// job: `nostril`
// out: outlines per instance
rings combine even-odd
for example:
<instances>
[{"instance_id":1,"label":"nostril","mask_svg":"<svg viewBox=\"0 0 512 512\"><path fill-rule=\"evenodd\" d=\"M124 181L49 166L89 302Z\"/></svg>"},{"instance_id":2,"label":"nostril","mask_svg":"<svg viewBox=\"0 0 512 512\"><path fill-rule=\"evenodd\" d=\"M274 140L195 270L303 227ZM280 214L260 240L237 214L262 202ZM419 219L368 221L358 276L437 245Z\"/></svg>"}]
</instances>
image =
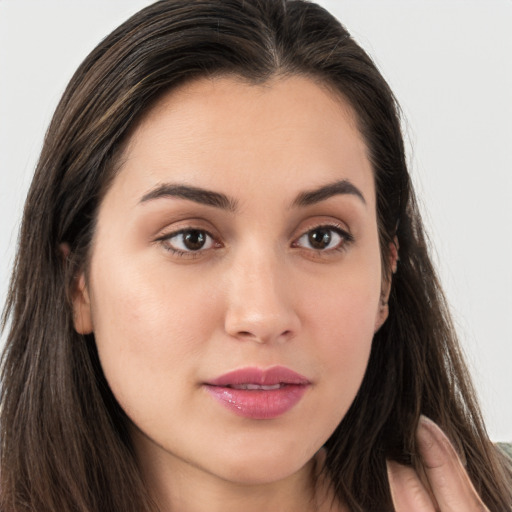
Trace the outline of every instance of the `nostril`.
<instances>
[{"instance_id":1,"label":"nostril","mask_svg":"<svg viewBox=\"0 0 512 512\"><path fill-rule=\"evenodd\" d=\"M236 335L241 339L252 339L256 340L260 342L265 342L270 339L268 334L260 333L253 332L244 330L245 331L238 331ZM284 339L288 339L292 337L293 331L291 330L283 330L279 336L276 336L276 339L280 338Z\"/></svg>"}]
</instances>

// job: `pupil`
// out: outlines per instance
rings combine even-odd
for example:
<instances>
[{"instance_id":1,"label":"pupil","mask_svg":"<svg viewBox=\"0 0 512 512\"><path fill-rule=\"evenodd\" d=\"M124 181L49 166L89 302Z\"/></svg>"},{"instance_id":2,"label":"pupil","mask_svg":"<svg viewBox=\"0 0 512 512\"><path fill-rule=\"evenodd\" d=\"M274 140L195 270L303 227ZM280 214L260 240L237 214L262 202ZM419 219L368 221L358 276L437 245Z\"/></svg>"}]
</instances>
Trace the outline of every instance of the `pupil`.
<instances>
[{"instance_id":1,"label":"pupil","mask_svg":"<svg viewBox=\"0 0 512 512\"><path fill-rule=\"evenodd\" d=\"M205 233L197 230L189 230L184 235L184 245L190 250L198 250L202 248L205 243Z\"/></svg>"},{"instance_id":2,"label":"pupil","mask_svg":"<svg viewBox=\"0 0 512 512\"><path fill-rule=\"evenodd\" d=\"M326 229L319 229L312 231L309 235L309 241L312 247L319 249L323 249L329 245L331 238L330 230Z\"/></svg>"}]
</instances>

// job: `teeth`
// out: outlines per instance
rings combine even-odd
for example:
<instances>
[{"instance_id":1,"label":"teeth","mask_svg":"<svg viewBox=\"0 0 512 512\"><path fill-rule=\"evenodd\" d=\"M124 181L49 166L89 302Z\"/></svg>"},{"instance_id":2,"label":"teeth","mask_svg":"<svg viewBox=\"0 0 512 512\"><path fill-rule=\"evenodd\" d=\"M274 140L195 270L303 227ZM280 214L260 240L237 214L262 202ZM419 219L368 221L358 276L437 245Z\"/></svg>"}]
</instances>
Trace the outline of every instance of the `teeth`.
<instances>
[{"instance_id":1,"label":"teeth","mask_svg":"<svg viewBox=\"0 0 512 512\"><path fill-rule=\"evenodd\" d=\"M285 384L278 383L274 385L267 385L247 384L243 384L235 385L229 386L234 389L245 390L274 390L279 389Z\"/></svg>"}]
</instances>

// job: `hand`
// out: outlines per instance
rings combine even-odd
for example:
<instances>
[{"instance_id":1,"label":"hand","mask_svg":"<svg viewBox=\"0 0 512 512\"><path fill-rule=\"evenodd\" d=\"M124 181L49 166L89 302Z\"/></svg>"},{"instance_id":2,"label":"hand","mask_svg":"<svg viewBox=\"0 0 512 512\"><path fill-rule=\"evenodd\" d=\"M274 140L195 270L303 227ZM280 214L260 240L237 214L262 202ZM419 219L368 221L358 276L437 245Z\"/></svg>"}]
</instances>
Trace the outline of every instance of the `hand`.
<instances>
[{"instance_id":1,"label":"hand","mask_svg":"<svg viewBox=\"0 0 512 512\"><path fill-rule=\"evenodd\" d=\"M489 512L474 488L466 471L450 441L438 426L426 417L421 416L417 432L417 440L418 446L425 470L425 477L428 482L423 482L418 474L413 468L401 465L393 461L388 461L388 474L393 502L396 512Z\"/></svg>"}]
</instances>

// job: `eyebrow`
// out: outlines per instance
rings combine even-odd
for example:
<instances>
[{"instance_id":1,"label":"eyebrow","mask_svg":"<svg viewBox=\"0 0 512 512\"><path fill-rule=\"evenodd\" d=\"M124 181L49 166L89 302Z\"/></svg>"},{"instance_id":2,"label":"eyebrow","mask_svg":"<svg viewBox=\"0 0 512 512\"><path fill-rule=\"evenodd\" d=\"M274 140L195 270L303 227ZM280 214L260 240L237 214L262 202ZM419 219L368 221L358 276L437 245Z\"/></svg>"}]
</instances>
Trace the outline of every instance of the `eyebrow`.
<instances>
[{"instance_id":1,"label":"eyebrow","mask_svg":"<svg viewBox=\"0 0 512 512\"><path fill-rule=\"evenodd\" d=\"M165 183L158 186L148 192L141 198L140 203L144 203L153 200L163 198L177 198L189 200L201 204L214 207L231 212L236 212L238 205L238 201L222 193L212 191L203 188L179 184ZM298 207L306 207L323 201L337 195L343 195L347 194L357 196L366 206L366 201L361 191L353 184L348 180L342 180L328 184L316 189L300 193L293 202L291 206Z\"/></svg>"},{"instance_id":2,"label":"eyebrow","mask_svg":"<svg viewBox=\"0 0 512 512\"><path fill-rule=\"evenodd\" d=\"M237 201L228 197L224 194L192 186L176 184L162 184L150 191L141 198L140 204L151 200L168 197L167 198L173 197L190 200L200 204L214 207L233 212L237 210Z\"/></svg>"},{"instance_id":3,"label":"eyebrow","mask_svg":"<svg viewBox=\"0 0 512 512\"><path fill-rule=\"evenodd\" d=\"M293 204L293 206L303 207L312 205L337 195L343 195L347 194L357 196L366 206L366 201L361 191L352 183L346 179L334 182L313 190L304 192L298 195Z\"/></svg>"}]
</instances>

